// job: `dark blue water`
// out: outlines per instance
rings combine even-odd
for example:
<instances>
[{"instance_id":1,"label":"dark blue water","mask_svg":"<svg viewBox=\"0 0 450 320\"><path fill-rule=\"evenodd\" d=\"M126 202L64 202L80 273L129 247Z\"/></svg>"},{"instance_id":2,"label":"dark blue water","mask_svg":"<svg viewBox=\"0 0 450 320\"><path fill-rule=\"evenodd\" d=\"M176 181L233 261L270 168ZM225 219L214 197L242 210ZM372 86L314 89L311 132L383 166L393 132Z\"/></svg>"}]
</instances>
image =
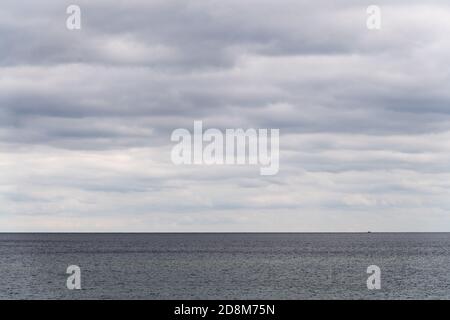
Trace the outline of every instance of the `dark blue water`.
<instances>
[{"instance_id":1,"label":"dark blue water","mask_svg":"<svg viewBox=\"0 0 450 320\"><path fill-rule=\"evenodd\" d=\"M0 234L0 299L227 299L450 299L450 233L418 234L405 234L373 233L369 234ZM69 265L77 265L81 267L82 289L71 291L66 288L66 270ZM378 265L381 269L381 290L367 290L366 281L368 276L366 272L369 265Z\"/></svg>"}]
</instances>

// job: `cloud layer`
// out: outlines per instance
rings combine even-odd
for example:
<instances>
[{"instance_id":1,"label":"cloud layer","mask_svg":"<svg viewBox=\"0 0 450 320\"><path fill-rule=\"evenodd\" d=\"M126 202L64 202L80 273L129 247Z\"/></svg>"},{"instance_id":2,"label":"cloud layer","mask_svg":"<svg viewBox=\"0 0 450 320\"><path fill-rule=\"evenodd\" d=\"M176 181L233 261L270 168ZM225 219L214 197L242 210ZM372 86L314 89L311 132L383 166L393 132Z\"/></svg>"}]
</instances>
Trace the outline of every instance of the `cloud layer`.
<instances>
[{"instance_id":1,"label":"cloud layer","mask_svg":"<svg viewBox=\"0 0 450 320\"><path fill-rule=\"evenodd\" d=\"M382 10L382 30L371 31L366 28L367 4L351 0L342 2L285 0L211 1L140 0L124 1L77 1L82 11L82 30L70 31L65 28L67 1L5 1L0 16L0 231L427 231L450 231L450 47L450 8L447 1L377 1ZM192 128L194 120L201 120L207 128L279 128L281 136L280 173L273 177L261 177L257 167L237 166L174 166L170 159L170 133L177 128Z\"/></svg>"}]
</instances>

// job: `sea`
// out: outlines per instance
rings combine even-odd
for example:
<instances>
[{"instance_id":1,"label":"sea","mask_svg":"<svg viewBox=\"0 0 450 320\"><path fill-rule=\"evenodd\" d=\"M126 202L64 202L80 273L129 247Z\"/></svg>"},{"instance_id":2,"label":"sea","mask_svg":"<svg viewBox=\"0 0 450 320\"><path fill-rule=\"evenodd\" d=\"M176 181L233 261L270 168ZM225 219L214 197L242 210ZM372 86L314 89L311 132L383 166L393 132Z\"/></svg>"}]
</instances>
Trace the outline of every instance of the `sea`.
<instances>
[{"instance_id":1,"label":"sea","mask_svg":"<svg viewBox=\"0 0 450 320\"><path fill-rule=\"evenodd\" d=\"M283 299L291 300L309 299L450 299L450 233L171 233L108 234L82 233L73 234L53 233L0 233L0 299L170 299L256 299L260 300ZM73 275L67 272L70 265L80 267L81 290L69 290L66 280ZM373 288L373 281L377 281L379 288Z\"/></svg>"}]
</instances>

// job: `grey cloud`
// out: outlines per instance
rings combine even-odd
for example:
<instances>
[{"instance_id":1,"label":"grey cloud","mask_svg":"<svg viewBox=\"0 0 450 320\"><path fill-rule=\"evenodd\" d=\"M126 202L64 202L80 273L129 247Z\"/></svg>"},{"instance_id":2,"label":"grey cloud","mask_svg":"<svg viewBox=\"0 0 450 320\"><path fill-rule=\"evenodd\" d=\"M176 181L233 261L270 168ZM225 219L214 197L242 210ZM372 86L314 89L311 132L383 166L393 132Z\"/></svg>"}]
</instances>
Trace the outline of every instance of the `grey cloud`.
<instances>
[{"instance_id":1,"label":"grey cloud","mask_svg":"<svg viewBox=\"0 0 450 320\"><path fill-rule=\"evenodd\" d=\"M213 230L248 228L253 223L260 230L286 230L294 226L300 231L345 229L344 222L370 230L370 221L380 228L387 227L390 213L399 228L411 230L423 224L425 213L442 222L432 227L441 230L450 226L450 219L444 214L449 207L447 178L450 160L448 137L450 125L449 64L450 43L445 32L450 25L447 2L378 1L383 10L383 28L378 32L370 32L365 28L366 4L353 0L336 3L329 1L198 1L136 0L114 3L110 1L81 1L83 29L72 33L65 29L65 8L72 2L43 0L38 3L6 0L0 14L0 167L4 173L0 181L0 204L12 222L2 221L2 225L12 228L15 222L25 228L47 228L54 222L65 230L71 228L64 219L83 224L108 217L113 221L110 227L137 230L144 226L150 230L185 230L199 226ZM203 120L205 127L226 128L279 128L281 132L281 170L277 177L260 177L254 167L175 167L170 161L171 131L181 127L192 130L193 120ZM370 213L378 217L365 222ZM48 219L41 224L34 217Z\"/></svg>"}]
</instances>

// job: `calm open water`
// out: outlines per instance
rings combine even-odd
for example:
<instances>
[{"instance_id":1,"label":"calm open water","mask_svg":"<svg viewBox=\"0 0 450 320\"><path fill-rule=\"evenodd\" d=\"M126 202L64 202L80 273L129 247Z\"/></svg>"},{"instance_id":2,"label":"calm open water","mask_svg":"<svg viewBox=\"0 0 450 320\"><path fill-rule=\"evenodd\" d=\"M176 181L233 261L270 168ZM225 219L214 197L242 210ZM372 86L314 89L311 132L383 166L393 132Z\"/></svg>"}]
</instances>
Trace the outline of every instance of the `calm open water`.
<instances>
[{"instance_id":1,"label":"calm open water","mask_svg":"<svg viewBox=\"0 0 450 320\"><path fill-rule=\"evenodd\" d=\"M221 299L442 299L450 299L450 233L373 233L369 234L0 234L0 299ZM71 291L66 288L66 270L69 265L79 265L82 271L82 290ZM381 290L369 291L366 285L368 275L366 271L369 264L381 267Z\"/></svg>"}]
</instances>

